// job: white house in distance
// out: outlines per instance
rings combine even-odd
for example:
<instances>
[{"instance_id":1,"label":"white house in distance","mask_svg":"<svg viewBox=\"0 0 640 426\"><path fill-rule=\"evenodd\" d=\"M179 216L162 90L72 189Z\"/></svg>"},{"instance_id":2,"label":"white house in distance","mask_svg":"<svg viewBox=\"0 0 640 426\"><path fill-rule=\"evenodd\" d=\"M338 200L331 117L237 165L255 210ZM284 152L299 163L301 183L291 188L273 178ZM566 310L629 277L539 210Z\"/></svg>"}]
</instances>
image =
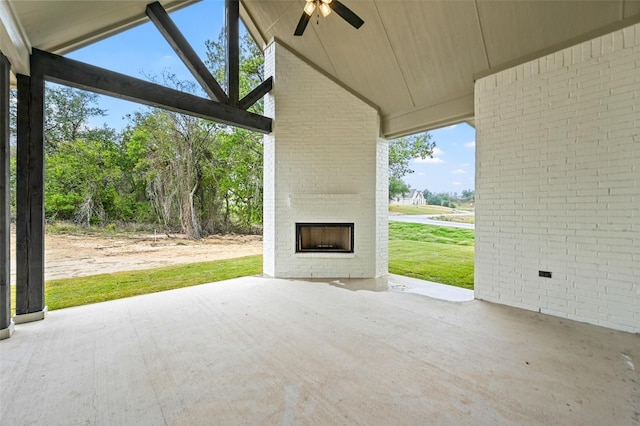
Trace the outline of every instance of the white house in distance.
<instances>
[{"instance_id":1,"label":"white house in distance","mask_svg":"<svg viewBox=\"0 0 640 426\"><path fill-rule=\"evenodd\" d=\"M411 189L409 193L402 195L404 196L399 196L390 201L391 204L406 205L425 205L426 201L424 197L423 192L415 189Z\"/></svg>"}]
</instances>

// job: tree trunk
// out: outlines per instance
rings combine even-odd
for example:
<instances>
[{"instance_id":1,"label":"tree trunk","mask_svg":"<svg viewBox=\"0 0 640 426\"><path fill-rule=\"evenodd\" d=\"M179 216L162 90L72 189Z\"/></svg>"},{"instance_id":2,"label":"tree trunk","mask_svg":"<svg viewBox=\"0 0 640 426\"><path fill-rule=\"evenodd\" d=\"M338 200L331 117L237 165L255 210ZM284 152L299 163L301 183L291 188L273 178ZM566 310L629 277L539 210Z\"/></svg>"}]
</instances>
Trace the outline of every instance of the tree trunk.
<instances>
[{"instance_id":1,"label":"tree trunk","mask_svg":"<svg viewBox=\"0 0 640 426\"><path fill-rule=\"evenodd\" d=\"M189 194L189 211L191 216L192 232L191 237L195 239L200 239L202 235L201 234L201 228L199 220L196 209L194 203L194 195L198 187L197 182Z\"/></svg>"}]
</instances>

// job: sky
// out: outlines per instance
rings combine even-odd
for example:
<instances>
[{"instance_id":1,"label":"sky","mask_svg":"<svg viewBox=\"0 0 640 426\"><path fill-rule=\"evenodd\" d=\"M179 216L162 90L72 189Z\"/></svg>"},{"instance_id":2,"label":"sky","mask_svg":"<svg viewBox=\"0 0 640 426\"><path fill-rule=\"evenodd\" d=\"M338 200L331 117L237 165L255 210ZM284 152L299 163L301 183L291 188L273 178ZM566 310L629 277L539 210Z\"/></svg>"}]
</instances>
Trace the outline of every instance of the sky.
<instances>
[{"instance_id":1,"label":"sky","mask_svg":"<svg viewBox=\"0 0 640 426\"><path fill-rule=\"evenodd\" d=\"M153 24L149 22L122 33L67 54L67 57L142 79L161 76L164 71L175 74L179 79L195 81L190 73ZM475 129L464 122L429 132L436 143L433 158L412 160L410 166L415 172L406 176L403 180L412 188L420 190L426 189L435 193L443 192L460 194L463 190L474 189L475 165ZM224 0L205 0L170 14L171 18L202 59L205 59L205 40L217 40L224 23ZM105 96L99 96L100 107L107 110L107 116L95 118L89 125L100 127L104 124L118 130L122 129L129 123L125 115L147 108L141 105Z\"/></svg>"},{"instance_id":2,"label":"sky","mask_svg":"<svg viewBox=\"0 0 640 426\"><path fill-rule=\"evenodd\" d=\"M428 132L436 143L432 158L411 160L410 167L415 172L408 175L403 179L411 188L421 190L427 189L434 193L444 192L461 194L462 190L475 190L475 129L466 123L461 123Z\"/></svg>"}]
</instances>

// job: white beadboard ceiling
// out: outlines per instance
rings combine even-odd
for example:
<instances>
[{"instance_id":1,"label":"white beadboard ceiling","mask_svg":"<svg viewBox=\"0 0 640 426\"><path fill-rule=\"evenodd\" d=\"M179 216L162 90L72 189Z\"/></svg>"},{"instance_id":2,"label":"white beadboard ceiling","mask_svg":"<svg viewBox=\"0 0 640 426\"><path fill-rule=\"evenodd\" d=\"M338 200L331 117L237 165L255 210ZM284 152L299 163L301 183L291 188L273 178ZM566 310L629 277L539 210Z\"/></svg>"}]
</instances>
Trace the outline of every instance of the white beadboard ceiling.
<instances>
[{"instance_id":1,"label":"white beadboard ceiling","mask_svg":"<svg viewBox=\"0 0 640 426\"><path fill-rule=\"evenodd\" d=\"M382 134L389 137L411 133L457 122L473 120L473 79L640 21L640 0L340 0L366 22L358 31L333 13L326 18L313 18L302 37L294 37L293 33L302 12L305 0L241 0L241 14L245 24L259 44L264 45L274 39L283 44L320 70L378 108L382 117ZM71 1L45 0L41 1L13 0L0 9L0 19L5 30L19 29L26 45L61 54L128 28L146 20L144 12L147 1L115 1L93 0ZM162 2L167 10L188 6L193 0L167 0Z\"/></svg>"}]
</instances>

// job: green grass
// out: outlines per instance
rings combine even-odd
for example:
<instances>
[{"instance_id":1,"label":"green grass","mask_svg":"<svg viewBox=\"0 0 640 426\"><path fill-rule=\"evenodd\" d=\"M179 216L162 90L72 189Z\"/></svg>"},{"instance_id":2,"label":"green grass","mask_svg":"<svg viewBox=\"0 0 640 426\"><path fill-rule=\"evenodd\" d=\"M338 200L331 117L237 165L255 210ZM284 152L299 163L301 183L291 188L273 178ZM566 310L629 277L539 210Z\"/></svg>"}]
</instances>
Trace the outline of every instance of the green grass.
<instances>
[{"instance_id":1,"label":"green grass","mask_svg":"<svg viewBox=\"0 0 640 426\"><path fill-rule=\"evenodd\" d=\"M389 273L407 276L469 289L473 289L474 271L474 230L439 227L430 225L393 222L389 222Z\"/></svg>"},{"instance_id":2,"label":"green grass","mask_svg":"<svg viewBox=\"0 0 640 426\"><path fill-rule=\"evenodd\" d=\"M137 271L131 271L65 279L52 280L45 282L45 298L47 306L51 310L100 302L156 292L174 289L246 276L262 274L262 255L254 255L240 258L173 266ZM12 294L12 307L15 307L15 295Z\"/></svg>"},{"instance_id":3,"label":"green grass","mask_svg":"<svg viewBox=\"0 0 640 426\"><path fill-rule=\"evenodd\" d=\"M420 206L410 205L389 205L389 210L390 212L408 215L419 215L442 214L451 214L453 211L453 209L446 207L431 205L424 205Z\"/></svg>"},{"instance_id":4,"label":"green grass","mask_svg":"<svg viewBox=\"0 0 640 426\"><path fill-rule=\"evenodd\" d=\"M444 215L430 218L437 221L444 221L460 223L475 224L475 215L463 214L465 215L459 214L461 215Z\"/></svg>"},{"instance_id":5,"label":"green grass","mask_svg":"<svg viewBox=\"0 0 640 426\"><path fill-rule=\"evenodd\" d=\"M389 222L389 241L395 241L399 240L406 241L415 241L431 243L448 244L462 246L474 246L474 231L466 229L452 228L429 225L399 222Z\"/></svg>"},{"instance_id":6,"label":"green grass","mask_svg":"<svg viewBox=\"0 0 640 426\"><path fill-rule=\"evenodd\" d=\"M52 310L128 297L258 274L262 274L262 256L257 255L240 258L173 266L137 271L131 271L47 281L45 285L45 298L47 306ZM389 273L397 274L465 288L473 290L474 252L474 230L469 230L399 222L389 222ZM12 286L12 315L15 314L15 286Z\"/></svg>"}]
</instances>

